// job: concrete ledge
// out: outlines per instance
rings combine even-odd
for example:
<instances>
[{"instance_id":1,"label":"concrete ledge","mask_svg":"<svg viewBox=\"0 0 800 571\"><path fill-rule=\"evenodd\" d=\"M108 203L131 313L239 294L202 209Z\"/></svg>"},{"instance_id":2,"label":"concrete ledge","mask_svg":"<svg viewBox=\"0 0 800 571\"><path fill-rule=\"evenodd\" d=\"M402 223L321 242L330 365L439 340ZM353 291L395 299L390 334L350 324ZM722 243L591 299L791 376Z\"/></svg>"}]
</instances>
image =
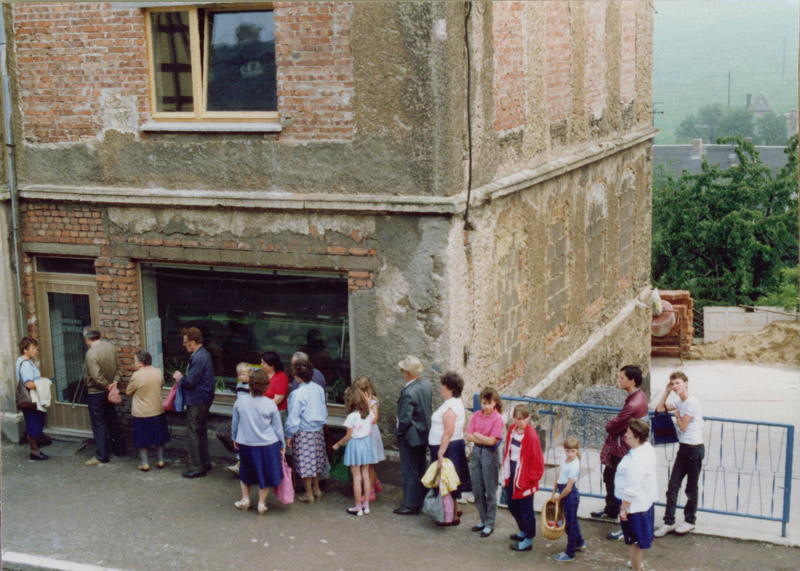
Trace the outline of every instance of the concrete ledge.
<instances>
[{"instance_id":1,"label":"concrete ledge","mask_svg":"<svg viewBox=\"0 0 800 571\"><path fill-rule=\"evenodd\" d=\"M223 122L201 121L148 121L141 126L140 130L146 132L177 132L200 133L218 132L223 133L238 133L242 132L253 133L278 133L282 131L282 125L276 121L250 122Z\"/></svg>"}]
</instances>

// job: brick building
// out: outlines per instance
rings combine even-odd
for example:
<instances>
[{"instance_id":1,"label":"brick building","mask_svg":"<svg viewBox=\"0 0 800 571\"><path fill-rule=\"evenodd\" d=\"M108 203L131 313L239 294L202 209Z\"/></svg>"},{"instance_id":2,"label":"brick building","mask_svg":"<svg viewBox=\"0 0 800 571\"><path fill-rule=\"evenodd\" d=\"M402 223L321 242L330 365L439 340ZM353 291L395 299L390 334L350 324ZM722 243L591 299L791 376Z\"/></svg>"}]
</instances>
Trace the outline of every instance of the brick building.
<instances>
[{"instance_id":1,"label":"brick building","mask_svg":"<svg viewBox=\"0 0 800 571\"><path fill-rule=\"evenodd\" d=\"M490 383L507 393L572 398L588 385L612 382L619 365L649 362L649 315L634 302L649 286L650 240L652 6L636 1L584 2L555 1L479 3L220 3L24 3L3 6L16 160L2 162L2 270L0 381L5 432L14 424L13 371L17 339L26 333L41 339L43 373L54 377L56 403L48 418L53 429L88 429L79 383L83 352L80 328L92 322L117 345L129 374L134 351L146 347L168 372L184 362L179 329L194 324L202 329L215 359L220 391L213 412L229 415L236 362L258 363L260 351L276 349L286 361L294 350L306 348L327 378L332 413L341 415L341 391L357 373L371 376L385 402L384 435L391 434L393 404L403 384L395 365L408 352L423 359L428 377L449 368L465 374L467 395Z\"/></svg>"}]
</instances>

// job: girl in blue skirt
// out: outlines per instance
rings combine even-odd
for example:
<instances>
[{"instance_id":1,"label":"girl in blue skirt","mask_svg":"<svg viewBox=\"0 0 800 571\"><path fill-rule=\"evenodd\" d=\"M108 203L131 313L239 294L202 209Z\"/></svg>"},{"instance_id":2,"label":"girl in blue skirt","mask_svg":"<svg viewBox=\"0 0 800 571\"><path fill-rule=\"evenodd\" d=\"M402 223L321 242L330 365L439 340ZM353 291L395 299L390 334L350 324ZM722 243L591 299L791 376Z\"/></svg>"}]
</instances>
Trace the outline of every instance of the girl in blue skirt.
<instances>
[{"instance_id":1,"label":"girl in blue skirt","mask_svg":"<svg viewBox=\"0 0 800 571\"><path fill-rule=\"evenodd\" d=\"M343 445L347 444L344 459L345 465L350 466L353 479L353 488L356 505L346 511L352 515L361 516L370 513L369 502L369 493L371 486L369 471L369 465L375 463L375 459L372 442L370 435L373 428L373 416L366 396L363 391L351 387L345 394L345 404L350 412L343 425L348 429L345 437L335 444L332 449L337 450Z\"/></svg>"}]
</instances>

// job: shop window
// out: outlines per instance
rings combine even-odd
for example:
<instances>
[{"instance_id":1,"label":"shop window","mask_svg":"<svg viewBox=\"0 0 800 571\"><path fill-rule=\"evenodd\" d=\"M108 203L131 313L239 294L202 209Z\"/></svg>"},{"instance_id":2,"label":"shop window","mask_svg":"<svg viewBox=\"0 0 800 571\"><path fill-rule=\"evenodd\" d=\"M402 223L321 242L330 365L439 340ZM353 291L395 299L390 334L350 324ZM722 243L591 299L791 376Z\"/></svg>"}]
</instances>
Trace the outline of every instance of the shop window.
<instances>
[{"instance_id":1,"label":"shop window","mask_svg":"<svg viewBox=\"0 0 800 571\"><path fill-rule=\"evenodd\" d=\"M243 10L223 7L212 9L192 7L178 9L172 8L154 9L147 13L148 44L150 49L150 69L152 110L154 119L222 120L249 119L278 119L273 10L265 8Z\"/></svg>"},{"instance_id":2,"label":"shop window","mask_svg":"<svg viewBox=\"0 0 800 571\"><path fill-rule=\"evenodd\" d=\"M215 369L218 393L233 393L236 382L236 365L241 361L259 367L261 353L271 349L279 354L288 372L291 356L295 351L303 351L309 354L314 365L326 378L328 403L342 403L344 390L350 383L350 365L347 279L343 276L266 273L249 273L217 268L181 268L146 265L142 269L142 288L147 348L154 357L154 363L163 366L168 383L175 369L185 370L189 356L183 348L181 330L187 327L198 327L204 335L204 345L211 354Z\"/></svg>"}]
</instances>

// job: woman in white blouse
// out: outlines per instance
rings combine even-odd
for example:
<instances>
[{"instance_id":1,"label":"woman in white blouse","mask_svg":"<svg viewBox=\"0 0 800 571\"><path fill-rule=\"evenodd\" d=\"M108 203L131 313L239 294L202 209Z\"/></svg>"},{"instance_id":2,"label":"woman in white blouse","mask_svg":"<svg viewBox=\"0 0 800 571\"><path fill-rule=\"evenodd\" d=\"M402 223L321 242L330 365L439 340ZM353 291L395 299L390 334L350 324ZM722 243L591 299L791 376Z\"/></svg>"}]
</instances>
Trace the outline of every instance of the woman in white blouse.
<instances>
[{"instance_id":1,"label":"woman in white blouse","mask_svg":"<svg viewBox=\"0 0 800 571\"><path fill-rule=\"evenodd\" d=\"M650 548L653 539L654 525L654 503L658 497L655 451L648 441L650 429L647 423L640 419L631 419L625 437L630 449L618 465L615 478L615 495L620 506L620 519L625 541L630 548L631 566L634 571L641 571L643 562L643 550Z\"/></svg>"},{"instance_id":2,"label":"woman in white blouse","mask_svg":"<svg viewBox=\"0 0 800 571\"><path fill-rule=\"evenodd\" d=\"M440 379L443 404L432 414L428 442L430 450L431 462L439 462L440 468L444 458L449 459L453 463L461 483L457 490L443 497L445 509L445 521L436 524L446 526L459 524L461 512L458 508L455 500L459 499L462 491L471 491L469 470L465 452L464 430L465 418L465 409L460 397L464 386L464 381L458 373L452 372L445 372Z\"/></svg>"}]
</instances>

